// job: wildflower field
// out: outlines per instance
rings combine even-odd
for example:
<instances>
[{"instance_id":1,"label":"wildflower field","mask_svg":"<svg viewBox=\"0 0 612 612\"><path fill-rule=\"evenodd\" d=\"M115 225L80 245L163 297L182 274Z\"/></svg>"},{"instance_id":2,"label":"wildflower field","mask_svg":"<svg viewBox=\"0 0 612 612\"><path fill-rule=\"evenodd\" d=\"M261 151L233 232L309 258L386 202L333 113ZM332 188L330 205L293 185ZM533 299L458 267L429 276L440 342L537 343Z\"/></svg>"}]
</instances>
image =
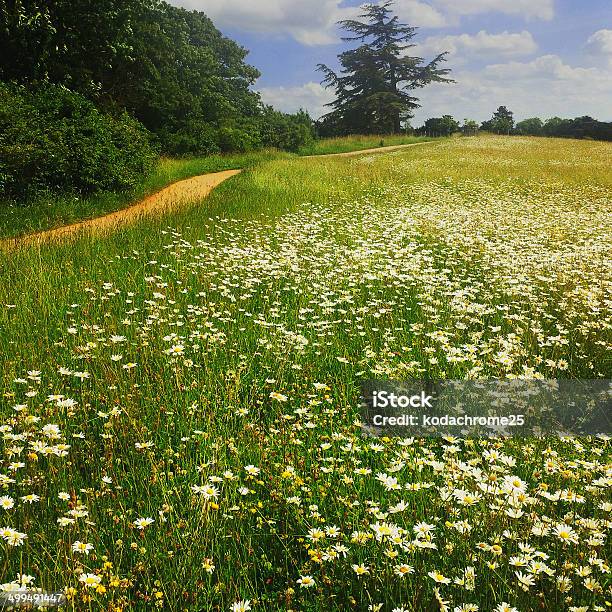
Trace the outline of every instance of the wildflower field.
<instances>
[{"instance_id":1,"label":"wildflower field","mask_svg":"<svg viewBox=\"0 0 612 612\"><path fill-rule=\"evenodd\" d=\"M396 611L612 611L610 565L612 514L611 440L607 437L518 439L376 438L361 436L359 383L366 378L610 378L612 145L598 142L511 137L453 138L388 154L329 159L279 159L256 165L221 186L203 203L161 218L149 219L114 234L0 254L0 581L4 590L35 588L66 593L68 610Z\"/></svg>"}]
</instances>

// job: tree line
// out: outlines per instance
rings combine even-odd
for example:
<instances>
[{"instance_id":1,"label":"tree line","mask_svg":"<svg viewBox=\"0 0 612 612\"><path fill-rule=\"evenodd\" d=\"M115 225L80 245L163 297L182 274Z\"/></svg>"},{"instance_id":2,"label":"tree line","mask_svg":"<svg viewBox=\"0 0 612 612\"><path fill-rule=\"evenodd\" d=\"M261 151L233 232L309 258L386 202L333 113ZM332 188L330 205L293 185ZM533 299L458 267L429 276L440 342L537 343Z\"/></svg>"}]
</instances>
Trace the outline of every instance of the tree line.
<instances>
[{"instance_id":1,"label":"tree line","mask_svg":"<svg viewBox=\"0 0 612 612\"><path fill-rule=\"evenodd\" d=\"M505 106L500 106L489 119L480 124L467 118L461 124L450 115L428 118L422 127L413 129L409 123L420 104L415 92L429 84L453 82L449 75L451 71L443 66L447 53L442 51L429 61L410 55L418 29L400 22L394 11L395 1L389 0L380 4L365 4L360 18L340 21L339 25L347 34L341 39L357 46L338 55L339 71L322 64L317 67L323 74L322 84L335 91L335 99L329 104L330 110L316 124L318 134L324 136L340 136L352 134L390 134L411 133L430 136L448 136L458 132L474 136L479 130L501 134L514 134L612 140L612 123L601 122L588 116L566 119L554 117L544 121L536 117L515 122L513 113Z\"/></svg>"},{"instance_id":2,"label":"tree line","mask_svg":"<svg viewBox=\"0 0 612 612\"><path fill-rule=\"evenodd\" d=\"M515 122L513 113L505 106L499 106L491 118L479 124L473 120L465 119L462 125L450 115L446 115L427 119L422 126L414 130L415 134L434 136L449 136L455 133L461 132L466 135L475 135L479 130L506 135L522 135L556 137L612 141L612 122L605 122L599 121L589 116L583 116L572 119L563 119L556 116L545 120L535 117Z\"/></svg>"},{"instance_id":3,"label":"tree line","mask_svg":"<svg viewBox=\"0 0 612 612\"><path fill-rule=\"evenodd\" d=\"M71 186L82 191L128 187L136 183L160 153L173 155L206 154L270 147L295 150L313 140L313 120L304 112L284 114L264 104L252 87L260 73L246 62L247 50L221 34L205 13L178 8L159 0L0 0L0 192L17 197L40 187L64 189Z\"/></svg>"}]
</instances>

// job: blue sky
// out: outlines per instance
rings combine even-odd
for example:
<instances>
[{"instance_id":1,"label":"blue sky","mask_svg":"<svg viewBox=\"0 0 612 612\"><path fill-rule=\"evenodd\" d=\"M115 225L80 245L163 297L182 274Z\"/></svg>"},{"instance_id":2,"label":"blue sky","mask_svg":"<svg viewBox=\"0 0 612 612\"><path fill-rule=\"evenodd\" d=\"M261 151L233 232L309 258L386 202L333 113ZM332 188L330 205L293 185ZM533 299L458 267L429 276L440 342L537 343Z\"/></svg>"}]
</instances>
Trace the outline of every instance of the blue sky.
<instances>
[{"instance_id":1,"label":"blue sky","mask_svg":"<svg viewBox=\"0 0 612 612\"><path fill-rule=\"evenodd\" d=\"M418 92L422 106L415 114L413 125L419 125L427 117L450 113L458 119L471 118L484 121L501 104L508 106L518 119L533 116L548 117L556 115L569 117L587 114L612 122L612 0L396 0L396 11L405 22L419 27L414 53L427 59L442 51L451 51L447 67L452 68L456 84L430 86ZM318 62L336 66L336 55L348 46L339 40L340 33L334 24L340 19L358 15L360 3L352 0L172 0L173 4L204 11L223 32L250 50L249 61L263 73L256 86L265 101L286 112L305 108L316 118L326 111L324 106L334 95L319 85L320 76L315 69Z\"/></svg>"}]
</instances>

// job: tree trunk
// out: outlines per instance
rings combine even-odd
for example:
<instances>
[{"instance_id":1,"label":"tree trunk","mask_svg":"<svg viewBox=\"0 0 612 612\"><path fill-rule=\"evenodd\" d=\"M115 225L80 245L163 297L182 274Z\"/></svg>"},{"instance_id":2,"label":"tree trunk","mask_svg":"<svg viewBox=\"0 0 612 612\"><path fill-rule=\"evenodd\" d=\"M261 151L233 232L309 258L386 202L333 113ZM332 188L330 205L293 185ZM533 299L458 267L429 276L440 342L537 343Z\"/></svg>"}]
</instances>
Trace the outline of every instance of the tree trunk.
<instances>
[{"instance_id":1,"label":"tree trunk","mask_svg":"<svg viewBox=\"0 0 612 612\"><path fill-rule=\"evenodd\" d=\"M400 116L399 112L398 112L394 114L393 121L394 125L393 126L394 134L399 134L401 131L401 123Z\"/></svg>"}]
</instances>

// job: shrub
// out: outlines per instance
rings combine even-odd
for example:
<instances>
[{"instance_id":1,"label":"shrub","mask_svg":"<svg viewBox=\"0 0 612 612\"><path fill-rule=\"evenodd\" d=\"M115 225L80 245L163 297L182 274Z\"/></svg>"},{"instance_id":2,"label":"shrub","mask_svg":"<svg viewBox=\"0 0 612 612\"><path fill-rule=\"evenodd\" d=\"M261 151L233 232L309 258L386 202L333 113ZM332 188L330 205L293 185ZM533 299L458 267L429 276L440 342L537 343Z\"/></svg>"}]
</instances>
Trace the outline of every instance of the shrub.
<instances>
[{"instance_id":1,"label":"shrub","mask_svg":"<svg viewBox=\"0 0 612 612\"><path fill-rule=\"evenodd\" d=\"M217 138L219 146L222 152L246 152L258 148L260 145L259 135L256 129L250 129L246 126L223 126L218 129Z\"/></svg>"},{"instance_id":2,"label":"shrub","mask_svg":"<svg viewBox=\"0 0 612 612\"><path fill-rule=\"evenodd\" d=\"M211 155L221 152L218 141L217 129L210 123L195 118L186 120L183 124L172 129L166 128L160 130L157 134L161 146L164 153L175 156L196 155Z\"/></svg>"},{"instance_id":3,"label":"shrub","mask_svg":"<svg viewBox=\"0 0 612 612\"><path fill-rule=\"evenodd\" d=\"M260 148L259 125L253 121L245 120L239 123L218 124L195 118L188 119L178 126L171 126L156 133L164 154L179 156L192 155L206 155L235 152L245 152Z\"/></svg>"},{"instance_id":4,"label":"shrub","mask_svg":"<svg viewBox=\"0 0 612 612\"><path fill-rule=\"evenodd\" d=\"M121 190L135 186L143 175L152 169L156 156L148 131L138 122L124 112L116 116L102 113L87 99L61 86L47 84L31 90L21 86L0 83L0 192L12 198L25 198L40 190L77 191L88 193L104 190Z\"/></svg>"},{"instance_id":5,"label":"shrub","mask_svg":"<svg viewBox=\"0 0 612 612\"><path fill-rule=\"evenodd\" d=\"M288 114L273 110L273 107L265 107L261 120L261 140L263 146L296 152L302 147L306 147L312 143L314 139L314 125L309 115L305 111L300 111L295 114Z\"/></svg>"}]
</instances>

